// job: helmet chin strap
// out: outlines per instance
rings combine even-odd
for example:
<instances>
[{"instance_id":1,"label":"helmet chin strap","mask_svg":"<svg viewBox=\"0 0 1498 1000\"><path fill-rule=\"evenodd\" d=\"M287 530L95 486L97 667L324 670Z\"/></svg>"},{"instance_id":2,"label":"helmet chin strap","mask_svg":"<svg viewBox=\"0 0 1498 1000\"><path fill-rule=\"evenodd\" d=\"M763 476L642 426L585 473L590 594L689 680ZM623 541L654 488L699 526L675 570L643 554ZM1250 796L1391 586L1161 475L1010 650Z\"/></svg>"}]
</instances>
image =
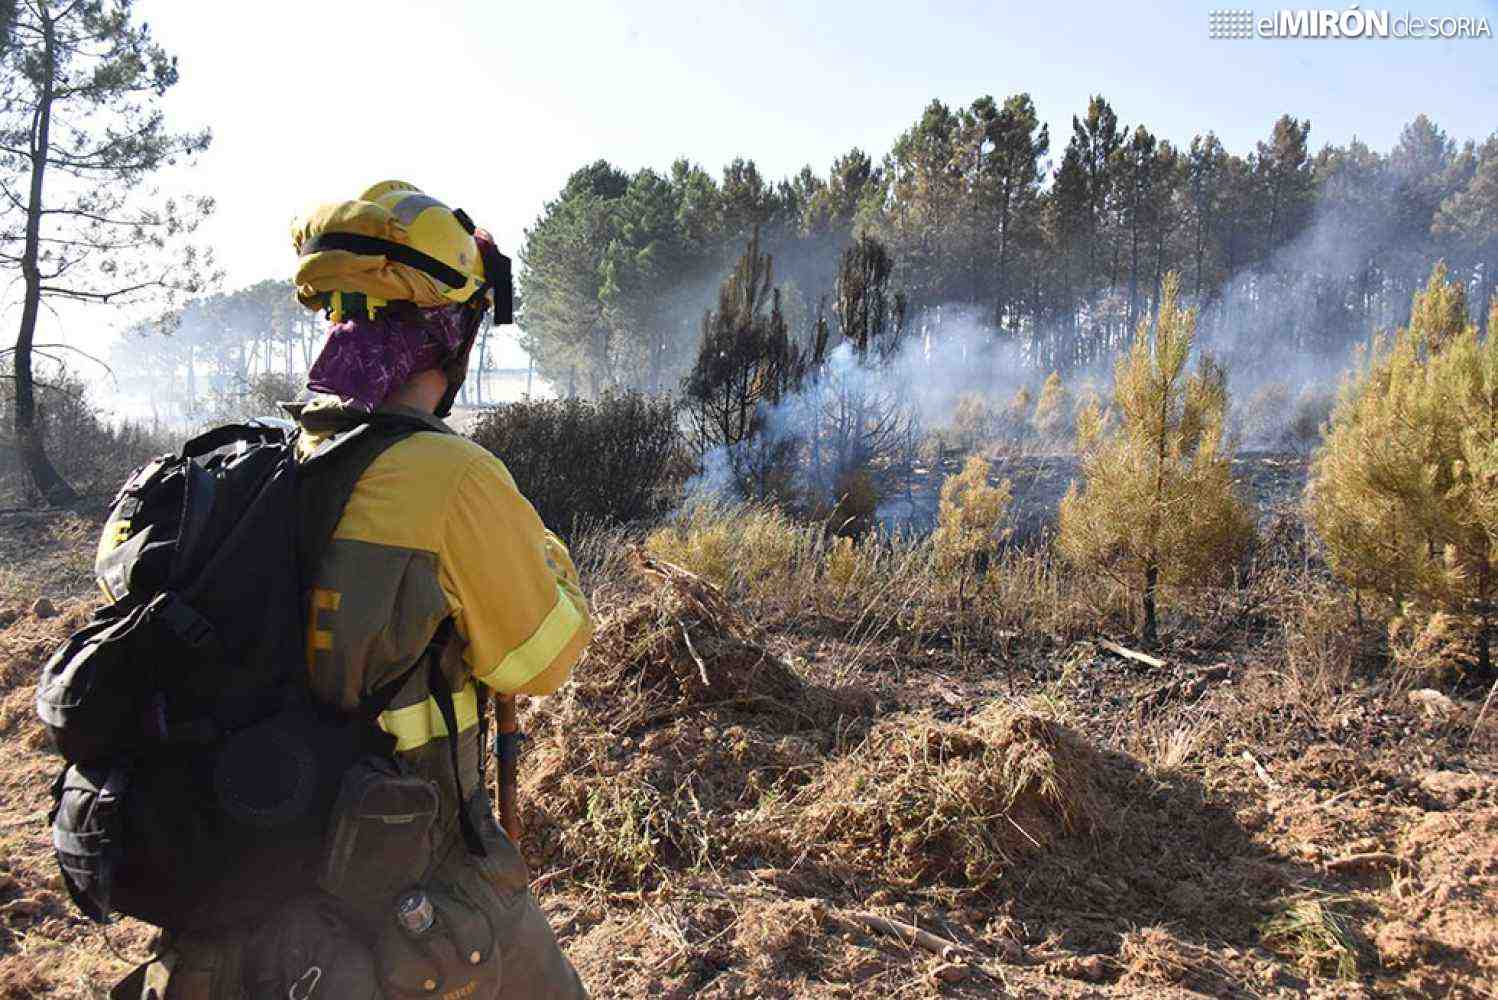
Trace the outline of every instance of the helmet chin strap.
<instances>
[{"instance_id":1,"label":"helmet chin strap","mask_svg":"<svg viewBox=\"0 0 1498 1000\"><path fill-rule=\"evenodd\" d=\"M450 414L457 395L466 379L466 358L465 363L455 372L452 366L445 365L442 370L447 379L447 388L433 412L438 419L446 419Z\"/></svg>"},{"instance_id":2,"label":"helmet chin strap","mask_svg":"<svg viewBox=\"0 0 1498 1000\"><path fill-rule=\"evenodd\" d=\"M482 296L477 299L478 304L471 307L471 317L468 321L469 329L459 350L441 365L441 369L447 381L447 388L433 412L436 417L443 419L449 416L457 395L466 379L470 354L487 310L487 303Z\"/></svg>"}]
</instances>

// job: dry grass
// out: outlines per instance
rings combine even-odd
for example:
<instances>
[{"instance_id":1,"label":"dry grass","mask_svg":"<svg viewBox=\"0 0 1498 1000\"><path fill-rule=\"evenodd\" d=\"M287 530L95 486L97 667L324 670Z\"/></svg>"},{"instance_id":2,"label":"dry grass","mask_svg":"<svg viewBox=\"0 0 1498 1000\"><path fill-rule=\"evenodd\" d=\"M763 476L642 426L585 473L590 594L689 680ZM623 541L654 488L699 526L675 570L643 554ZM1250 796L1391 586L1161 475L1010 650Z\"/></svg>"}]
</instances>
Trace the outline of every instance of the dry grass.
<instances>
[{"instance_id":1,"label":"dry grass","mask_svg":"<svg viewBox=\"0 0 1498 1000\"><path fill-rule=\"evenodd\" d=\"M1213 995L1230 995L1234 993L1232 971L1224 966L1210 948L1183 940L1165 926L1153 926L1127 932L1121 937L1118 958L1123 970L1122 982L1148 989L1157 989L1163 986L1182 986Z\"/></svg>"},{"instance_id":2,"label":"dry grass","mask_svg":"<svg viewBox=\"0 0 1498 1000\"><path fill-rule=\"evenodd\" d=\"M837 631L856 650L848 669L858 666L863 648L896 645L913 652L927 650L933 641L951 648L964 667L1022 634L1029 642L1065 642L1102 631L1132 628L1133 609L1126 589L1095 574L1074 572L1053 558L1046 547L1005 546L982 557L976 579L943 570L942 554L932 537L872 532L858 541L831 535L821 525L796 523L774 508L732 504L703 504L690 508L674 523L649 534L644 547L653 555L709 579L746 616L767 630L797 630L810 625Z\"/></svg>"},{"instance_id":3,"label":"dry grass","mask_svg":"<svg viewBox=\"0 0 1498 1000\"><path fill-rule=\"evenodd\" d=\"M1305 897L1292 902L1265 922L1261 930L1263 944L1269 949L1289 958L1297 968L1308 975L1329 974L1345 980L1354 980L1358 975L1359 948L1351 930L1352 917L1345 911L1348 897L1319 894Z\"/></svg>"},{"instance_id":4,"label":"dry grass","mask_svg":"<svg viewBox=\"0 0 1498 1000\"><path fill-rule=\"evenodd\" d=\"M788 801L767 812L764 835L768 839L781 835L783 851L792 856L806 849L898 885L915 886L944 882L985 889L1014 864L1036 851L1048 850L1060 837L1093 833L1103 815L1094 781L1102 763L1087 742L1046 712L997 703L957 725L907 715L881 722L854 750L832 763Z\"/></svg>"},{"instance_id":5,"label":"dry grass","mask_svg":"<svg viewBox=\"0 0 1498 1000\"><path fill-rule=\"evenodd\" d=\"M935 569L930 543L913 537L838 539L762 509L705 510L647 538L615 528L571 540L599 620L597 638L563 692L526 705L521 801L537 892L594 995L704 997L1125 996L1485 995L1498 985L1498 779L1492 775L1498 711L1469 745L1475 704L1446 724L1422 718L1390 675L1385 634L1303 556L1265 551L1239 587L1182 597L1165 622L1161 669L1117 659L1092 640L1125 635L1133 624L1126 594L1058 564L1043 545L1000 549L963 592ZM0 603L0 737L11 760L0 779L0 847L0 997L93 997L121 966L57 893L41 813L53 768L30 712L30 680L44 655L91 607L84 578L91 532L38 520L25 530L36 559L15 564L16 589ZM853 925L838 915L866 910L932 931L972 951L956 964ZM1395 858L1382 868L1331 868L1329 861L1356 853ZM37 621L27 609L42 592L59 598L60 617ZM145 947L143 927L116 931L131 954ZM1171 685L1222 664L1212 683ZM5 912L12 901L40 899L36 913Z\"/></svg>"}]
</instances>

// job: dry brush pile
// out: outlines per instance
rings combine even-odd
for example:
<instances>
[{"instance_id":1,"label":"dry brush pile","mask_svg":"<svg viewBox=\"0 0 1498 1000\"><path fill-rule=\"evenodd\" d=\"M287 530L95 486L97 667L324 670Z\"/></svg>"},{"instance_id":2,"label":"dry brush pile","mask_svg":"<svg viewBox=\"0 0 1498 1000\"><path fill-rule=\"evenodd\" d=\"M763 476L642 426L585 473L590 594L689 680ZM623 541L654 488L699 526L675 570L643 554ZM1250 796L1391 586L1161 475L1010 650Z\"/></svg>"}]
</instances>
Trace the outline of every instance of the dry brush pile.
<instances>
[{"instance_id":1,"label":"dry brush pile","mask_svg":"<svg viewBox=\"0 0 1498 1000\"><path fill-rule=\"evenodd\" d=\"M1186 772L1166 772L1102 745L1058 702L1037 698L978 701L951 718L891 700L878 684L832 681L828 666L783 653L706 579L638 550L634 559L647 584L602 617L597 638L567 691L531 708L523 788L529 853L548 907L564 915L574 954L595 981L616 982L617 996L648 988L688 990L746 980L758 991L790 980L824 987L947 976L980 993L1025 968L1080 980L1191 986L1212 983L1214 973L1189 960L1190 951L1227 944L1270 968L1277 960L1259 947L1263 922L1287 899L1298 869L1253 840L1233 815ZM660 935L682 943L621 980L619 948L661 948ZM918 941L901 938L913 927L938 933L930 957ZM1172 927L1170 952L1138 928Z\"/></svg>"}]
</instances>

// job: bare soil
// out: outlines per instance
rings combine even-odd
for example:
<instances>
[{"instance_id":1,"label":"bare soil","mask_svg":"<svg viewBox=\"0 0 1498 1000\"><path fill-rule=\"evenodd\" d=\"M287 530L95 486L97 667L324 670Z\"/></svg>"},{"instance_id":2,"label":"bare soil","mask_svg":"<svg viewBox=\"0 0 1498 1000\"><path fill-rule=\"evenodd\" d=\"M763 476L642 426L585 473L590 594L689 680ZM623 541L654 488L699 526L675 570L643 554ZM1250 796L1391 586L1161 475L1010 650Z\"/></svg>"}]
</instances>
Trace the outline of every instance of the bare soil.
<instances>
[{"instance_id":1,"label":"bare soil","mask_svg":"<svg viewBox=\"0 0 1498 1000\"><path fill-rule=\"evenodd\" d=\"M607 588L598 601L599 637L563 693L529 704L521 796L536 894L596 997L1492 997L1498 986L1498 710L1478 722L1484 691L1413 701L1406 686L1354 668L1329 680L1285 658L1282 633L1302 626L1257 597L1168 630L1160 669L1123 659L1087 639L1019 637L964 651L930 638L855 649L828 623L758 625L702 581L648 560L636 585ZM50 857L45 816L57 765L30 710L36 671L55 644L90 613L88 566L98 522L74 515L25 515L0 520L0 746L0 998L102 997L131 961L147 956L152 931L131 921L100 930L72 912ZM957 946L946 957L871 928L868 915L920 928ZM1324 639L1331 659L1359 661L1334 628Z\"/></svg>"}]
</instances>

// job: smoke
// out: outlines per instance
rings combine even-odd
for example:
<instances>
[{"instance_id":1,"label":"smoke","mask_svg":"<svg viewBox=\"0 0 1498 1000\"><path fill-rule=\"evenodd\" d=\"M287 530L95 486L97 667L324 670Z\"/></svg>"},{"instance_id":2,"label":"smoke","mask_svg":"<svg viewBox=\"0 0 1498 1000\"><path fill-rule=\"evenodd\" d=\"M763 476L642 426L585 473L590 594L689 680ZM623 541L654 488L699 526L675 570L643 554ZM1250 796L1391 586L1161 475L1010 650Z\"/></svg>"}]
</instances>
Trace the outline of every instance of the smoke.
<instances>
[{"instance_id":1,"label":"smoke","mask_svg":"<svg viewBox=\"0 0 1498 1000\"><path fill-rule=\"evenodd\" d=\"M1294 237L1265 255L1267 204L1260 219L1238 225L1213 252L1212 267L1221 274L1223 252L1246 260L1188 302L1199 309L1197 352L1210 352L1227 370L1231 404L1230 428L1245 449L1308 451L1316 443L1339 386L1361 349L1378 333L1406 322L1412 294L1424 284L1436 257L1433 241L1398 208L1411 203L1411 184L1423 183L1384 159L1368 170L1353 166L1323 175L1308 218ZM859 360L840 343L817 380L764 413L763 449L824 436L829 398L842 394L898 401L914 427L928 431L949 426L962 397L976 392L1000 410L1025 386L1036 397L1048 371L1048 345L1081 344L1077 354L1094 360L1061 369L1069 397L1077 400L1095 389L1107 400L1114 362L1133 340L1123 283L1078 303L1073 317L999 330L991 308L946 302L912 311L899 352L879 365ZM841 244L830 240L804 241L783 237L766 245L776 255L775 276L793 332L808 340L822 296L831 296ZM760 459L722 449L709 455L695 488L711 492L731 491L736 473ZM1148 321L1159 292L1145 280L1136 314ZM827 483L802 481L802 489L827 491ZM703 302L716 286L708 281Z\"/></svg>"},{"instance_id":2,"label":"smoke","mask_svg":"<svg viewBox=\"0 0 1498 1000\"><path fill-rule=\"evenodd\" d=\"M1357 353L1379 333L1406 322L1413 293L1424 284L1435 261L1427 240L1403 230L1393 207L1400 202L1402 179L1396 171L1383 171L1372 177L1332 176L1305 229L1262 261L1240 268L1199 303L1198 350L1210 351L1227 369L1235 426L1247 448L1307 450L1319 437L1319 426L1327 418L1338 387L1355 362Z\"/></svg>"}]
</instances>

